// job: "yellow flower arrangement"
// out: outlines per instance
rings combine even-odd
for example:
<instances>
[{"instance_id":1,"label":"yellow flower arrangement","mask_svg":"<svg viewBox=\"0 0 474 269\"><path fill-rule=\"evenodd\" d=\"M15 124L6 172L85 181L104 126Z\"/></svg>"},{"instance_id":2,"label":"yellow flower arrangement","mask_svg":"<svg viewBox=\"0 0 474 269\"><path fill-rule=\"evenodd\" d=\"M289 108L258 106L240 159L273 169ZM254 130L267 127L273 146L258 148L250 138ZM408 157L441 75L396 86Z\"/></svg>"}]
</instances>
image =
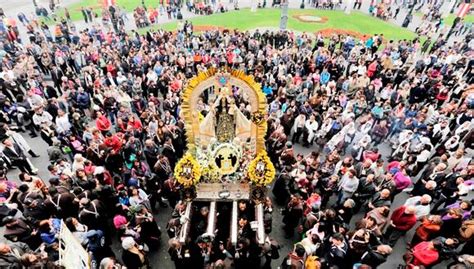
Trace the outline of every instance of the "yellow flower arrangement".
<instances>
[{"instance_id":1,"label":"yellow flower arrangement","mask_svg":"<svg viewBox=\"0 0 474 269\"><path fill-rule=\"evenodd\" d=\"M174 175L177 181L185 187L189 187L195 185L199 182L201 175L201 169L199 163L195 159L190 153L186 153L178 162L175 167L174 171Z\"/></svg>"},{"instance_id":2,"label":"yellow flower arrangement","mask_svg":"<svg viewBox=\"0 0 474 269\"><path fill-rule=\"evenodd\" d=\"M276 172L273 164L267 155L266 151L262 151L257 154L256 158L252 160L249 164L248 169L248 176L254 184L262 186L270 184L273 180L275 176Z\"/></svg>"},{"instance_id":3,"label":"yellow flower arrangement","mask_svg":"<svg viewBox=\"0 0 474 269\"><path fill-rule=\"evenodd\" d=\"M202 176L207 182L216 183L220 181L221 175L218 168L212 163L210 163L202 169Z\"/></svg>"}]
</instances>

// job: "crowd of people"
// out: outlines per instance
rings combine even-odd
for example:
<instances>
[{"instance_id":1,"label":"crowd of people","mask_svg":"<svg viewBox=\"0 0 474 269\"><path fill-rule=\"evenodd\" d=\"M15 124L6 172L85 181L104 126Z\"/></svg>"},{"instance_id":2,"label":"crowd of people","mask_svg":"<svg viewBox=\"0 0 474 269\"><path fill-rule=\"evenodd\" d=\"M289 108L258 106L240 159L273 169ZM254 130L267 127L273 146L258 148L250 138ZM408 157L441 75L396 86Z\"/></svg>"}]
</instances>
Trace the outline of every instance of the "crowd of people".
<instances>
[{"instance_id":1,"label":"crowd of people","mask_svg":"<svg viewBox=\"0 0 474 269\"><path fill-rule=\"evenodd\" d=\"M474 110L472 34L464 35L462 41L450 42L443 35L435 40L387 40L381 33L362 40L347 35L334 35L326 40L322 35L296 34L290 31L269 32L209 31L194 34L192 24L187 22L175 33L159 30L141 35L134 31L127 33L119 25L113 29L95 26L79 31L66 19L54 39L42 25L28 24L30 40L21 40L18 35L9 35L0 45L1 64L0 81L0 139L2 143L0 182L0 213L6 242L0 243L0 267L15 268L58 267L59 232L62 220L91 256L98 268L156 268L148 262L160 246L161 237L168 239L169 255L177 268L270 268L272 260L282 258L281 268L375 268L384 263L401 237L414 230L405 258L406 265L421 268L448 261L453 268L470 268L474 265L472 201L466 198L471 189L473 173ZM174 167L186 149L184 120L180 114L181 91L189 78L212 67L227 67L243 70L261 84L268 101L266 148L278 171L272 192L265 202L265 245L258 245L250 225L253 203L246 201L239 202L238 243L233 247L227 238L214 239L205 234L209 209L205 206L194 206L197 224L192 229L196 239L182 244L175 238L185 220L186 204L181 201L179 184L173 177ZM281 206L285 235L296 243L291 253L279 253L279 245L272 234L272 228L280 226L271 217L279 211L273 209L272 201ZM40 157L27 143L26 135L46 147L50 165L46 168L34 167L32 159ZM167 227L158 227L154 214L168 206L173 208L172 214ZM239 90L232 93L244 115L251 114ZM410 195L403 205L394 208L394 198ZM122 251L113 251L109 245L114 241L120 241ZM204 115L210 106L202 103L198 111ZM47 173L46 179L38 177L38 168ZM311 153L303 155L298 144Z\"/></svg>"}]
</instances>

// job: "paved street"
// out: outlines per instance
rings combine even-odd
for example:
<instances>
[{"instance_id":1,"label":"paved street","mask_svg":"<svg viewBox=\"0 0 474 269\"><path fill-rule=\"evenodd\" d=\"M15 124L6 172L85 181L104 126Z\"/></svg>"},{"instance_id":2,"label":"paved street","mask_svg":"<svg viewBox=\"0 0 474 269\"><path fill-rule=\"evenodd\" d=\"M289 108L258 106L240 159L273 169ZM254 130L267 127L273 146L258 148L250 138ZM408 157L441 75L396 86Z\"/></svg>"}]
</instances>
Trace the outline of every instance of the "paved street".
<instances>
[{"instance_id":1,"label":"paved street","mask_svg":"<svg viewBox=\"0 0 474 269\"><path fill-rule=\"evenodd\" d=\"M34 151L42 156L32 160L35 166L41 170L39 174L46 182L49 178L46 168L49 163L46 151L47 145L40 137L32 139L25 135L25 137ZM296 239L292 240L284 239L283 232L281 229L281 217L279 208L275 208L273 218L273 231L271 235L284 247L280 252L281 259L273 262L273 268L277 268L281 264L281 260L292 247ZM20 11L27 13L35 11L31 0L2 0L0 5L8 16L15 16ZM173 268L173 265L169 258L167 251L167 235L163 232L162 246L157 253L152 253L150 256L151 263L153 268ZM379 268L385 269L394 268L402 261L401 257L406 252L406 241L411 240L413 230L406 237L399 241L388 261ZM156 215L156 219L161 227L164 228L170 216L171 211L170 207L165 209L160 209ZM400 193L396 198L393 204L392 208L396 208L404 202L408 196L404 193ZM389 147L385 144L381 144L378 149L385 157L391 154ZM407 11L402 9L395 24L401 24ZM412 24L410 24L410 29L415 29L417 25L421 23L421 19L415 16ZM128 30L135 28L131 13L129 16L130 20L125 24ZM305 149L296 144L296 152L308 154L312 149ZM250 7L251 0L239 0L240 7ZM18 169L9 171L9 178L17 180ZM290 1L290 8L299 8L301 1ZM89 25L82 22L75 22L77 29L83 29ZM183 15L185 19L195 16L183 9ZM116 255L120 257L118 242L115 241L114 248ZM364 1L361 11L367 12L368 8L368 1ZM61 4L66 5L78 0L63 0ZM165 23L170 21L167 18L161 17L158 23ZM21 34L25 36L25 29L20 25ZM361 218L360 214L353 217L353 221ZM42 0L38 2L43 5L47 5L47 1ZM436 268L445 268L445 264L434 267ZM135 0L138 5L141 1ZM229 4L229 10L233 6Z\"/></svg>"}]
</instances>

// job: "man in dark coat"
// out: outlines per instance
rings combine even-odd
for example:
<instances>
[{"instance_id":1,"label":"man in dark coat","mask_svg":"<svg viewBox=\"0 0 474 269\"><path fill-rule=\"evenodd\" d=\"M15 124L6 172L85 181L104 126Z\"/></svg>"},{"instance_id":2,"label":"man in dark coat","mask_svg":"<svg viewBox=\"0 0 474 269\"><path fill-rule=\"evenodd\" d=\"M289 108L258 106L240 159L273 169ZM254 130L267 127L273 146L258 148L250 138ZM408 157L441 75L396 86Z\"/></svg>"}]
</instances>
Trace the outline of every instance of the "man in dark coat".
<instances>
[{"instance_id":1,"label":"man in dark coat","mask_svg":"<svg viewBox=\"0 0 474 269\"><path fill-rule=\"evenodd\" d=\"M62 81L63 80L61 80L64 75L64 73L61 69L56 66L53 66L51 73L51 78L55 86L61 94L62 92L61 85Z\"/></svg>"},{"instance_id":2,"label":"man in dark coat","mask_svg":"<svg viewBox=\"0 0 474 269\"><path fill-rule=\"evenodd\" d=\"M19 242L15 242L17 243L0 243L0 268L23 268L20 257L24 254L31 252L31 250L26 244Z\"/></svg>"},{"instance_id":3,"label":"man in dark coat","mask_svg":"<svg viewBox=\"0 0 474 269\"><path fill-rule=\"evenodd\" d=\"M22 218L17 218L10 216L3 218L2 222L5 226L4 237L13 242L21 242L26 244L32 249L36 249L41 245L42 241L40 235L34 231L33 227L32 227Z\"/></svg>"},{"instance_id":4,"label":"man in dark coat","mask_svg":"<svg viewBox=\"0 0 474 269\"><path fill-rule=\"evenodd\" d=\"M331 235L330 246L326 254L326 260L332 265L337 267L335 268L344 268L347 263L347 257L348 245L346 241L345 240L343 235L339 233L337 233L332 236Z\"/></svg>"},{"instance_id":5,"label":"man in dark coat","mask_svg":"<svg viewBox=\"0 0 474 269\"><path fill-rule=\"evenodd\" d=\"M69 192L61 193L54 187L50 187L49 190L50 197L45 200L45 205L51 214L59 218L66 219L64 218L77 216L77 212L78 206L75 200L75 196Z\"/></svg>"},{"instance_id":6,"label":"man in dark coat","mask_svg":"<svg viewBox=\"0 0 474 269\"><path fill-rule=\"evenodd\" d=\"M303 215L303 205L301 200L301 196L297 194L291 196L290 201L286 207L284 212L283 223L285 224L284 229L286 238L292 238L294 234L294 231L300 223L300 221Z\"/></svg>"},{"instance_id":7,"label":"man in dark coat","mask_svg":"<svg viewBox=\"0 0 474 269\"><path fill-rule=\"evenodd\" d=\"M22 148L17 143L13 142L11 138L6 136L2 136L1 140L4 146L3 154L10 160L12 165L17 167L23 172L27 172L30 174L35 174L36 176L36 169L34 169L28 159L24 153Z\"/></svg>"},{"instance_id":8,"label":"man in dark coat","mask_svg":"<svg viewBox=\"0 0 474 269\"><path fill-rule=\"evenodd\" d=\"M145 142L145 145L143 149L143 152L145 156L147 163L150 168L154 166L158 160L159 151L159 147L151 139L147 139Z\"/></svg>"},{"instance_id":9,"label":"man in dark coat","mask_svg":"<svg viewBox=\"0 0 474 269\"><path fill-rule=\"evenodd\" d=\"M389 254L392 252L392 248L390 246L386 245L379 245L376 247L368 250L362 255L361 262L363 264L368 265L372 268L377 268L379 265L385 263Z\"/></svg>"},{"instance_id":10,"label":"man in dark coat","mask_svg":"<svg viewBox=\"0 0 474 269\"><path fill-rule=\"evenodd\" d=\"M369 198L370 198L376 193L374 181L374 176L375 175L371 174L365 178L361 178L359 184L358 188L356 192L352 198L356 203L356 205L353 212L357 212L363 204L365 204Z\"/></svg>"},{"instance_id":11,"label":"man in dark coat","mask_svg":"<svg viewBox=\"0 0 474 269\"><path fill-rule=\"evenodd\" d=\"M162 155L164 155L168 160L172 170L174 170L175 165L177 161L176 152L173 145L171 138L168 138L165 143L162 150Z\"/></svg>"}]
</instances>

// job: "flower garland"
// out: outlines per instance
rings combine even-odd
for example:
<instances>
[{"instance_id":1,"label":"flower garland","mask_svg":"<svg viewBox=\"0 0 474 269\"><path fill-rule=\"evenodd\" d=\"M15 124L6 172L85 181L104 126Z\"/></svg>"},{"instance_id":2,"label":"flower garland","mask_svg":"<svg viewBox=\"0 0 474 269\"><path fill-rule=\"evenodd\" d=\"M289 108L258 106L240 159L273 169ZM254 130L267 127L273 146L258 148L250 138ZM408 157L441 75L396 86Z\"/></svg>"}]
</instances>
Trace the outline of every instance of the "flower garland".
<instances>
[{"instance_id":1,"label":"flower garland","mask_svg":"<svg viewBox=\"0 0 474 269\"><path fill-rule=\"evenodd\" d=\"M216 183L220 181L221 175L218 168L212 163L210 163L202 169L202 176L207 182Z\"/></svg>"},{"instance_id":2,"label":"flower garland","mask_svg":"<svg viewBox=\"0 0 474 269\"><path fill-rule=\"evenodd\" d=\"M184 157L180 159L176 165L174 172L174 175L177 181L185 187L189 187L195 185L199 182L201 175L201 169L199 163L195 159L190 153L186 153Z\"/></svg>"},{"instance_id":3,"label":"flower garland","mask_svg":"<svg viewBox=\"0 0 474 269\"><path fill-rule=\"evenodd\" d=\"M276 172L273 164L267 155L266 151L261 151L256 157L256 158L251 161L248 167L248 176L254 184L262 186L270 184L273 180L275 176Z\"/></svg>"}]
</instances>

